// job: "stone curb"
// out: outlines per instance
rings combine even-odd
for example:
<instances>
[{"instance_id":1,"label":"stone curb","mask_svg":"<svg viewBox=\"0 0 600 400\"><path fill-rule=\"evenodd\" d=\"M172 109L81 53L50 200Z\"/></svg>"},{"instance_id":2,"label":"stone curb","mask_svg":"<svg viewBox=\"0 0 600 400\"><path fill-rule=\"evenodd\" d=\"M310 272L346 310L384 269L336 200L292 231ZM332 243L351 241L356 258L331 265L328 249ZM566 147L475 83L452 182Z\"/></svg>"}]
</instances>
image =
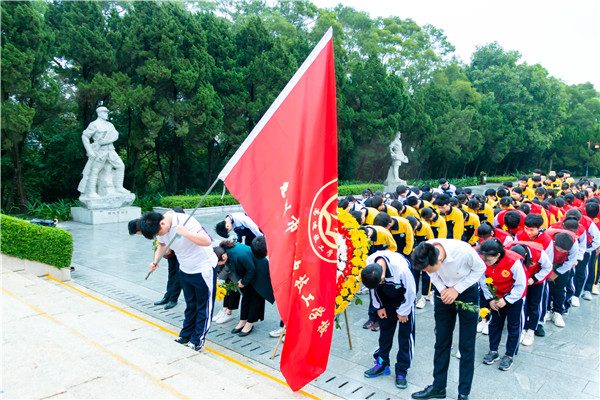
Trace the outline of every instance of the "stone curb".
<instances>
[{"instance_id":1,"label":"stone curb","mask_svg":"<svg viewBox=\"0 0 600 400\"><path fill-rule=\"evenodd\" d=\"M70 268L59 268L43 263L26 259L22 259L1 253L1 262L4 267L14 272L21 271L25 271L39 277L50 275L52 277L63 282L70 281L71 279L71 273Z\"/></svg>"}]
</instances>

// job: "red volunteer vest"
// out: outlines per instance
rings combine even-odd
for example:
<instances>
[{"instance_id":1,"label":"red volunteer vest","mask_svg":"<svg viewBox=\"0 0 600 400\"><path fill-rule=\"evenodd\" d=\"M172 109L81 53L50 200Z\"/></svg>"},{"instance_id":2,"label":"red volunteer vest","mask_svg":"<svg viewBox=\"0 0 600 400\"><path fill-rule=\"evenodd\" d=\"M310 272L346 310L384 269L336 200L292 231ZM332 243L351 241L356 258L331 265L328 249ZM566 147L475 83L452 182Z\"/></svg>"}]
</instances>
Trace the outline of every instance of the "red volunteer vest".
<instances>
[{"instance_id":1,"label":"red volunteer vest","mask_svg":"<svg viewBox=\"0 0 600 400\"><path fill-rule=\"evenodd\" d=\"M572 232L567 230L555 228L552 228L544 231L550 235L553 241L556 234L561 233L565 233L569 234L572 238L575 246L576 245L577 239L576 235ZM554 257L553 264L562 264L567 258L569 252L559 253L556 249L556 245L554 248Z\"/></svg>"},{"instance_id":2,"label":"red volunteer vest","mask_svg":"<svg viewBox=\"0 0 600 400\"><path fill-rule=\"evenodd\" d=\"M541 267L540 263L541 255L544 249L542 244L536 242L530 241L514 241L509 243L506 247L507 250L509 250L516 245L520 245L525 246L529 249L531 255L532 265L528 268L525 266L527 278L528 279L532 277L540 271ZM534 284L539 284L544 282L548 277L551 273L550 274Z\"/></svg>"},{"instance_id":3,"label":"red volunteer vest","mask_svg":"<svg viewBox=\"0 0 600 400\"><path fill-rule=\"evenodd\" d=\"M521 217L521 219L518 227L513 231L517 232L520 231L524 229L524 220L526 216L526 214L521 211L517 210L503 210L497 215L498 221L501 227L505 226L504 220L505 214L509 211L515 211L519 213ZM509 232L510 234L510 229Z\"/></svg>"},{"instance_id":4,"label":"red volunteer vest","mask_svg":"<svg viewBox=\"0 0 600 400\"><path fill-rule=\"evenodd\" d=\"M523 259L519 254L509 250L506 250L505 255L497 264L490 266L486 266L486 277L490 277L494 280L492 284L496 289L496 295L501 298L511 291L515 281L511 269L515 262Z\"/></svg>"}]
</instances>

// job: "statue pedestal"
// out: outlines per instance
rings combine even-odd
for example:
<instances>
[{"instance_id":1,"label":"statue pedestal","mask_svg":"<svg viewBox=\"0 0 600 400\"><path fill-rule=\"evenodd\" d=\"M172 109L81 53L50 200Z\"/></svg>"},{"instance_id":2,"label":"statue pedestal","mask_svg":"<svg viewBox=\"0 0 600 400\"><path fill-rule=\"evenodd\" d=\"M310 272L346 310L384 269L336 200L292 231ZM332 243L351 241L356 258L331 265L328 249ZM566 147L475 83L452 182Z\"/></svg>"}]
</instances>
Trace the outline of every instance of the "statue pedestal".
<instances>
[{"instance_id":1,"label":"statue pedestal","mask_svg":"<svg viewBox=\"0 0 600 400\"><path fill-rule=\"evenodd\" d=\"M92 210L82 207L71 207L71 213L73 221L92 225L109 223L126 222L136 218L140 218L141 214L141 207L133 207L128 207L107 209L98 209Z\"/></svg>"},{"instance_id":2,"label":"statue pedestal","mask_svg":"<svg viewBox=\"0 0 600 400\"><path fill-rule=\"evenodd\" d=\"M403 185L407 185L406 181L401 179L395 180L387 180L387 178L384 182L384 192L388 192L395 193L396 191L397 186Z\"/></svg>"},{"instance_id":3,"label":"statue pedestal","mask_svg":"<svg viewBox=\"0 0 600 400\"><path fill-rule=\"evenodd\" d=\"M79 201L87 208L91 210L106 210L110 209L113 210L119 208L125 208L131 206L135 199L135 194L128 192L124 193L111 193L100 197L87 197L84 195L79 196Z\"/></svg>"}]
</instances>

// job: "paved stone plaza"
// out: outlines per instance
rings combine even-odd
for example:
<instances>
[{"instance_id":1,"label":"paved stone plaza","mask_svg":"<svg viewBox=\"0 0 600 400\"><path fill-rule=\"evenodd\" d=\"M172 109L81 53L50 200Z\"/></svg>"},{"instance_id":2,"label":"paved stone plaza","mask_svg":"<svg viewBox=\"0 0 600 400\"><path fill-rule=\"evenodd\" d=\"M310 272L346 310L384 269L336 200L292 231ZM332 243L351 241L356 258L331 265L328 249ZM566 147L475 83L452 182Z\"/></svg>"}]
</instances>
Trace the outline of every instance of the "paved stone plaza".
<instances>
[{"instance_id":1,"label":"paved stone plaza","mask_svg":"<svg viewBox=\"0 0 600 400\"><path fill-rule=\"evenodd\" d=\"M488 349L488 337L478 334L475 373L471 398L492 399L599 398L599 297L595 295L592 302L582 300L581 308L572 308L571 314L565 318L567 326L563 329L546 324L547 337L537 339L532 347L521 346L511 371L505 372L479 362ZM72 275L75 282L158 319L180 327L183 319L184 302L182 295L177 306L169 311L151 304L162 297L166 283L166 262L146 282L147 267L152 259L151 242L138 235L129 237L125 223L90 226L67 221L59 225L73 234L75 243L73 264L76 268ZM347 308L353 349L350 351L343 316L340 320L343 329L334 331L332 350L327 371L312 384L342 398L409 398L411 393L421 389L432 382L434 330L433 309L430 304L417 312L415 357L408 375L409 388L402 390L395 388L392 375L372 379L365 378L362 372L372 366L372 353L377 346L378 333L361 329L367 315L368 297L361 296L365 304ZM237 320L221 325L212 325L208 340L270 367L278 368L279 354L270 360L277 340L268 336L269 331L278 327L279 321L276 307L267 304L265 321L256 323L254 333L243 339L230 333ZM225 216L225 212L200 215L198 219L216 241L220 239L214 232L214 225ZM453 357L450 366L447 398L457 398L458 360ZM165 346L170 346L171 336L164 334ZM506 333L500 346L503 351Z\"/></svg>"}]
</instances>

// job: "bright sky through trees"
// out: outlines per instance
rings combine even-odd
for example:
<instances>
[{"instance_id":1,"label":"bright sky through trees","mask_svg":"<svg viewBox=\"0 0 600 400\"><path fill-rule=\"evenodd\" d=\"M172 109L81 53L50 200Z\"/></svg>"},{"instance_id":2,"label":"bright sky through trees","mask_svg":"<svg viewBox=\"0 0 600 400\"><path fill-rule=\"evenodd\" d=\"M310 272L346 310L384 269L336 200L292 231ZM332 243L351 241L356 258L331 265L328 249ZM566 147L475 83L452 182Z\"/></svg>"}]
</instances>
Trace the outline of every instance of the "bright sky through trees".
<instances>
[{"instance_id":1,"label":"bright sky through trees","mask_svg":"<svg viewBox=\"0 0 600 400\"><path fill-rule=\"evenodd\" d=\"M448 39L456 48L456 53L465 63L469 63L471 55L478 45L483 45L496 41L506 50L518 50L522 56L521 60L531 65L539 62L552 75L569 84L590 82L600 91L600 0L578 0L569 2L557 0L508 0L500 1L478 0L459 0L455 1L441 0L310 0L319 7L331 8L340 3L369 13L371 17L397 15L403 19L411 18L421 26L428 23L444 31Z\"/></svg>"}]
</instances>

